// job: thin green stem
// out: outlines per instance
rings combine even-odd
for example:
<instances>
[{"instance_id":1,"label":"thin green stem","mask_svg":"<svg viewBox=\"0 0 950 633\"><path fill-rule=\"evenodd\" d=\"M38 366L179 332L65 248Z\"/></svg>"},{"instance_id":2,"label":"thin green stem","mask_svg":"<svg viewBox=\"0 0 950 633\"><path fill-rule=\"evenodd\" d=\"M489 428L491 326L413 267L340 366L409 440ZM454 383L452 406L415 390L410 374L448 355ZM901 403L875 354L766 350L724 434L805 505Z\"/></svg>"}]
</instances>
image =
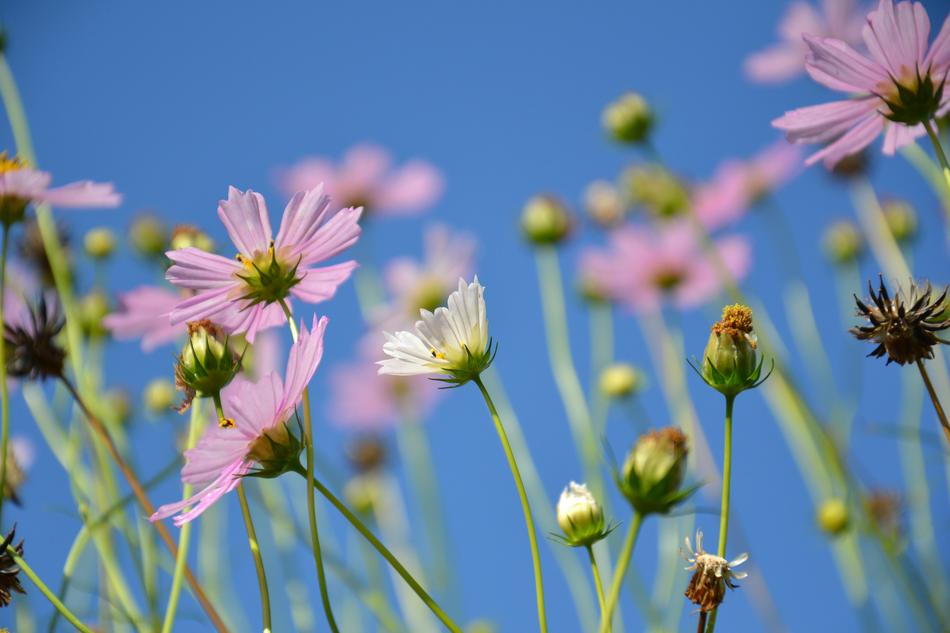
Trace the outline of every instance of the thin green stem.
<instances>
[{"instance_id":1,"label":"thin green stem","mask_svg":"<svg viewBox=\"0 0 950 633\"><path fill-rule=\"evenodd\" d=\"M180 529L177 553L170 592L161 630L162 633L171 633L177 610L188 553L192 526L191 522L186 522ZM200 421L201 402L198 398L192 405L190 414L188 435L186 445L187 450L193 448L196 444L201 426ZM193 491L193 486L187 483L183 484L182 498L186 499L190 497Z\"/></svg>"},{"instance_id":2,"label":"thin green stem","mask_svg":"<svg viewBox=\"0 0 950 633\"><path fill-rule=\"evenodd\" d=\"M595 555L592 546L588 545L586 547L591 567L591 570L602 618L603 619L606 613L606 603L601 579Z\"/></svg>"},{"instance_id":3,"label":"thin green stem","mask_svg":"<svg viewBox=\"0 0 950 633\"><path fill-rule=\"evenodd\" d=\"M309 394L309 387L305 387L302 398L303 420L303 431L306 459L306 477L308 489L307 499L308 517L312 552L316 569L321 600L328 625L333 633L338 633L339 629L335 620L331 604L320 542L315 500L313 491L314 483L314 459L312 421ZM282 298L279 303L287 319L294 344L298 340L299 332L289 305Z\"/></svg>"},{"instance_id":4,"label":"thin green stem","mask_svg":"<svg viewBox=\"0 0 950 633\"><path fill-rule=\"evenodd\" d=\"M313 487L322 494L377 551L403 579L446 627L451 633L462 633L461 628L448 617L438 604L415 579L412 575L389 550L365 525L358 517L323 484L317 479L313 479ZM307 474L305 469L301 466L294 471L306 479Z\"/></svg>"},{"instance_id":5,"label":"thin green stem","mask_svg":"<svg viewBox=\"0 0 950 633\"><path fill-rule=\"evenodd\" d=\"M940 401L924 364L922 360L917 359L916 364L927 390L940 423L948 442L950 442L950 423L948 420L947 415Z\"/></svg>"},{"instance_id":6,"label":"thin green stem","mask_svg":"<svg viewBox=\"0 0 950 633\"><path fill-rule=\"evenodd\" d=\"M725 559L727 543L729 523L731 481L732 459L732 444L733 408L735 396L726 396L726 410L725 415L724 438L723 474L722 483L722 495L720 515L720 525L718 549L718 556ZM707 633L713 633L717 621L718 607L712 611L707 628Z\"/></svg>"},{"instance_id":7,"label":"thin green stem","mask_svg":"<svg viewBox=\"0 0 950 633\"><path fill-rule=\"evenodd\" d=\"M513 477L517 488L523 511L528 534L533 562L539 627L541 633L547 633L547 623L542 572L537 537L530 505L517 463L506 433L493 401L479 375L472 380L479 389L487 405L503 448Z\"/></svg>"},{"instance_id":8,"label":"thin green stem","mask_svg":"<svg viewBox=\"0 0 950 633\"><path fill-rule=\"evenodd\" d=\"M0 331L0 409L2 409L2 429L0 429L0 527L2 527L3 506L7 493L7 472L9 429L9 396L7 380L6 353L6 345ZM9 225L4 223L2 229L2 248L0 248L0 329L4 323L4 304L6 285L6 267L9 243ZM13 491L11 487L11 495Z\"/></svg>"},{"instance_id":9,"label":"thin green stem","mask_svg":"<svg viewBox=\"0 0 950 633\"><path fill-rule=\"evenodd\" d=\"M644 517L643 513L635 512L627 532L623 546L615 569L615 573L608 596L605 608L601 618L599 629L600 633L609 633L611 629L611 621L618 602L624 579L629 566L637 539Z\"/></svg>"},{"instance_id":10,"label":"thin green stem","mask_svg":"<svg viewBox=\"0 0 950 633\"><path fill-rule=\"evenodd\" d=\"M258 540L243 484L237 486L237 493L239 498L241 510L247 533L250 550L254 561L261 601L263 633L268 633L272 632L270 600L267 579Z\"/></svg>"},{"instance_id":11,"label":"thin green stem","mask_svg":"<svg viewBox=\"0 0 950 633\"><path fill-rule=\"evenodd\" d=\"M942 168L944 179L948 190L950 190L950 163L943 149L933 123L931 120L927 120L922 123L932 143L939 162Z\"/></svg>"}]
</instances>

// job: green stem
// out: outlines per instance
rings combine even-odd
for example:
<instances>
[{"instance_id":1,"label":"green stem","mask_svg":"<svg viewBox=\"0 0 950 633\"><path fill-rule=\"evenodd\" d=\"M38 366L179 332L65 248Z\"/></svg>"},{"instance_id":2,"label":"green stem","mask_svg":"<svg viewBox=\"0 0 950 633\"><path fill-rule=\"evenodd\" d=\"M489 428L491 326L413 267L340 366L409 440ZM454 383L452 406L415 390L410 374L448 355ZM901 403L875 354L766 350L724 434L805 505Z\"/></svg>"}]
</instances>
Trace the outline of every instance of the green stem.
<instances>
[{"instance_id":1,"label":"green stem","mask_svg":"<svg viewBox=\"0 0 950 633\"><path fill-rule=\"evenodd\" d=\"M4 549L17 565L37 587L47 599L64 618L78 630L84 633L92 633L92 630L83 624L59 599L47 586L39 577L31 567L16 553L12 547L8 544Z\"/></svg>"},{"instance_id":2,"label":"green stem","mask_svg":"<svg viewBox=\"0 0 950 633\"><path fill-rule=\"evenodd\" d=\"M0 408L2 408L2 430L0 430L0 527L2 527L3 506L7 493L7 470L9 431L9 396L7 380L6 351L6 345L0 331ZM6 285L6 269L9 241L9 225L4 223L2 229L2 248L0 248L0 328L4 328L4 304Z\"/></svg>"},{"instance_id":3,"label":"green stem","mask_svg":"<svg viewBox=\"0 0 950 633\"><path fill-rule=\"evenodd\" d=\"M314 481L314 460L312 422L309 394L309 387L305 387L302 398L302 405L304 422L303 431L306 459L306 478L308 487L307 502L311 547L318 578L318 582L322 605L328 625L333 633L338 633L339 629L335 620L330 599L319 536L319 531L316 513L315 498L313 493ZM293 341L297 342L299 334L293 315L286 301L281 299L279 304L287 318Z\"/></svg>"},{"instance_id":4,"label":"green stem","mask_svg":"<svg viewBox=\"0 0 950 633\"><path fill-rule=\"evenodd\" d=\"M726 405L724 435L724 453L723 462L722 495L720 517L720 525L718 549L718 556L725 559L727 543L729 523L732 459L732 437L734 396L726 396ZM713 633L717 621L718 607L712 611L707 628L707 633Z\"/></svg>"},{"instance_id":5,"label":"green stem","mask_svg":"<svg viewBox=\"0 0 950 633\"><path fill-rule=\"evenodd\" d=\"M922 360L917 359L916 364L927 390L940 423L948 442L950 442L950 423L931 381L928 373Z\"/></svg>"},{"instance_id":6,"label":"green stem","mask_svg":"<svg viewBox=\"0 0 950 633\"><path fill-rule=\"evenodd\" d=\"M529 502L516 460L504 428L493 401L479 375L471 379L478 387L486 403L496 428L500 440L503 446L510 469L516 485L523 510L525 523L527 528L533 561L539 628L542 633L546 633L547 627L543 582L539 550L534 522Z\"/></svg>"},{"instance_id":7,"label":"green stem","mask_svg":"<svg viewBox=\"0 0 950 633\"><path fill-rule=\"evenodd\" d=\"M178 550L175 563L171 588L161 630L162 633L171 633L177 610L184 574L184 570L189 548L191 532L191 522L187 522L181 527L178 542ZM186 445L186 450L195 447L201 426L200 419L201 402L199 398L193 403L190 414L188 435ZM190 497L193 491L193 485L184 482L183 487L182 498L186 499Z\"/></svg>"},{"instance_id":8,"label":"green stem","mask_svg":"<svg viewBox=\"0 0 950 633\"><path fill-rule=\"evenodd\" d=\"M601 579L592 545L587 545L586 547L591 567L592 574L601 614L602 620L605 616L606 612L606 603Z\"/></svg>"},{"instance_id":9,"label":"green stem","mask_svg":"<svg viewBox=\"0 0 950 633\"><path fill-rule=\"evenodd\" d=\"M935 129L932 121L927 120L922 123L932 143L939 162L942 168L944 178L948 190L950 190L950 163L943 149Z\"/></svg>"},{"instance_id":10,"label":"green stem","mask_svg":"<svg viewBox=\"0 0 950 633\"><path fill-rule=\"evenodd\" d=\"M313 485L347 520L380 554L414 591L451 633L462 633L461 628L448 617L435 601L391 552L363 523L356 515L325 486L317 479L313 479ZM294 470L306 479L307 471L301 466Z\"/></svg>"},{"instance_id":11,"label":"green stem","mask_svg":"<svg viewBox=\"0 0 950 633\"><path fill-rule=\"evenodd\" d=\"M254 561L259 587L262 611L263 633L268 633L272 631L271 621L270 598L264 565L257 537L243 484L236 486L241 509L247 533L250 550Z\"/></svg>"},{"instance_id":12,"label":"green stem","mask_svg":"<svg viewBox=\"0 0 950 633\"><path fill-rule=\"evenodd\" d=\"M602 615L599 628L600 633L610 633L613 614L618 602L620 593L632 556L639 532L644 518L643 514L637 511L634 515L627 532L622 550L618 559L613 580L607 600L605 609Z\"/></svg>"}]
</instances>

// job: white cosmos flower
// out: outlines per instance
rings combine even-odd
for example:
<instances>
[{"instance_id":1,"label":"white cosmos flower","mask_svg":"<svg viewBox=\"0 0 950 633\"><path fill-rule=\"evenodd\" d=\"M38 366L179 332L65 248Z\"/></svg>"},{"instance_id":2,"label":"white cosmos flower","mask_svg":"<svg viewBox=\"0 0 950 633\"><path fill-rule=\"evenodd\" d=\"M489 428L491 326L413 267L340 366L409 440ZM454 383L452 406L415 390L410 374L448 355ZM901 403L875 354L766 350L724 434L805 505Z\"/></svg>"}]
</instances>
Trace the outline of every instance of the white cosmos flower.
<instances>
[{"instance_id":1,"label":"white cosmos flower","mask_svg":"<svg viewBox=\"0 0 950 633\"><path fill-rule=\"evenodd\" d=\"M416 322L414 332L400 331L393 334L386 332L383 350L389 358L378 362L380 374L401 375L442 374L450 376L460 384L475 377L490 364L492 354L489 338L483 287L476 276L472 282L467 284L463 279L459 279L458 289L448 297L447 306L439 307L433 312L424 309L420 310L421 320Z\"/></svg>"},{"instance_id":2,"label":"white cosmos flower","mask_svg":"<svg viewBox=\"0 0 950 633\"><path fill-rule=\"evenodd\" d=\"M607 535L610 531L605 529L605 522L602 508L585 484L581 484L571 481L561 494L556 509L557 521L563 532L567 543L575 546L592 544Z\"/></svg>"}]
</instances>

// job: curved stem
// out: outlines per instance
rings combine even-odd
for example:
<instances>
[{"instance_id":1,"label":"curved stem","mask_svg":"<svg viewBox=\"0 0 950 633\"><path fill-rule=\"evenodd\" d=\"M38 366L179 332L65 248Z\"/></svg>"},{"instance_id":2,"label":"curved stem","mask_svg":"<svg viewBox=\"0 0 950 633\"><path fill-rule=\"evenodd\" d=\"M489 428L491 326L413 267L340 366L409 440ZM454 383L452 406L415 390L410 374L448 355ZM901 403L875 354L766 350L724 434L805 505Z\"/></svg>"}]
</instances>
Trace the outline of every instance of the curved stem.
<instances>
[{"instance_id":1,"label":"curved stem","mask_svg":"<svg viewBox=\"0 0 950 633\"><path fill-rule=\"evenodd\" d=\"M592 574L601 614L601 618L604 618L606 610L606 603L601 579L592 545L587 545L586 547L591 567Z\"/></svg>"},{"instance_id":2,"label":"curved stem","mask_svg":"<svg viewBox=\"0 0 950 633\"><path fill-rule=\"evenodd\" d=\"M544 591L540 557L533 517L528 499L516 460L500 418L492 400L480 377L476 376L472 380L478 387L487 405L503 448L519 494L529 538L531 552L533 561L539 628L542 633L547 633L547 624Z\"/></svg>"},{"instance_id":3,"label":"curved stem","mask_svg":"<svg viewBox=\"0 0 950 633\"><path fill-rule=\"evenodd\" d=\"M6 267L9 243L9 225L4 223L2 229L2 247L0 247L0 408L2 408L2 419L0 431L0 527L2 527L3 506L7 493L7 471L9 436L9 396L7 380L6 349L2 328L5 328L4 304L6 285ZM10 493L12 497L13 491L11 487Z\"/></svg>"},{"instance_id":4,"label":"curved stem","mask_svg":"<svg viewBox=\"0 0 950 633\"><path fill-rule=\"evenodd\" d=\"M162 633L171 633L177 610L182 585L182 581L189 548L191 532L191 522L186 522L180 529L178 544L178 551L175 562L171 588L161 630ZM200 429L200 418L201 402L198 398L193 403L190 414L188 435L186 443L186 450L195 447ZM182 500L190 497L193 491L193 486L187 483L183 483Z\"/></svg>"},{"instance_id":5,"label":"curved stem","mask_svg":"<svg viewBox=\"0 0 950 633\"><path fill-rule=\"evenodd\" d=\"M943 174L948 190L950 190L950 163L942 147L932 121L927 120L922 123L932 143L939 162L942 168Z\"/></svg>"},{"instance_id":6,"label":"curved stem","mask_svg":"<svg viewBox=\"0 0 950 633\"><path fill-rule=\"evenodd\" d=\"M616 566L615 573L599 628L600 633L608 633L611 629L611 620L618 601L620 593L644 517L643 513L635 512L631 523L628 529L622 549Z\"/></svg>"},{"instance_id":7,"label":"curved stem","mask_svg":"<svg viewBox=\"0 0 950 633\"><path fill-rule=\"evenodd\" d=\"M255 566L259 587L262 611L263 633L270 633L272 629L269 592L263 561L260 550L243 483L236 487L248 538L249 546Z\"/></svg>"},{"instance_id":8,"label":"curved stem","mask_svg":"<svg viewBox=\"0 0 950 633\"><path fill-rule=\"evenodd\" d=\"M314 456L312 434L312 421L309 396L309 387L305 387L302 398L303 420L303 432L306 458L307 502L311 548L318 577L318 582L322 605L328 625L333 633L338 633L339 629L335 620L330 599L319 536L319 531L316 513L315 499L313 494L314 480ZM299 334L293 315L286 301L281 299L279 304L287 318L293 341L297 341Z\"/></svg>"},{"instance_id":9,"label":"curved stem","mask_svg":"<svg viewBox=\"0 0 950 633\"><path fill-rule=\"evenodd\" d=\"M403 579L446 627L451 633L462 633L461 628L448 617L438 604L415 579L412 575L389 550L365 525L356 515L325 486L317 479L313 479L313 487L322 494L377 551ZM302 466L294 471L306 478L308 473Z\"/></svg>"},{"instance_id":10,"label":"curved stem","mask_svg":"<svg viewBox=\"0 0 950 633\"><path fill-rule=\"evenodd\" d=\"M940 401L923 362L917 358L916 364L926 387L932 403L940 423L948 442L950 442L950 423L948 420L947 415Z\"/></svg>"},{"instance_id":11,"label":"curved stem","mask_svg":"<svg viewBox=\"0 0 950 633\"><path fill-rule=\"evenodd\" d=\"M723 464L722 495L720 517L720 525L718 549L718 556L725 559L727 543L729 523L732 459L732 432L733 408L735 396L726 396L726 405L724 435L724 451ZM708 633L713 633L716 623L718 611L718 607L712 611L706 631Z\"/></svg>"}]
</instances>

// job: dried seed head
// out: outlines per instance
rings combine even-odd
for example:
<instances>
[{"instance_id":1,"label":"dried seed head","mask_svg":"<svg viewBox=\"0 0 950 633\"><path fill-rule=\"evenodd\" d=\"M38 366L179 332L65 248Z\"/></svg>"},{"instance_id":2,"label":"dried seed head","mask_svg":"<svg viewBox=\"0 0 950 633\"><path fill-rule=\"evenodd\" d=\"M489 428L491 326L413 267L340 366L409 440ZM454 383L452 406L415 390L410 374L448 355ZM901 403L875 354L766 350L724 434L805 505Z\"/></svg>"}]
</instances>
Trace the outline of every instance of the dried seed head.
<instances>
[{"instance_id":1,"label":"dried seed head","mask_svg":"<svg viewBox=\"0 0 950 633\"><path fill-rule=\"evenodd\" d=\"M15 537L15 526L4 539L0 548L0 607L7 607L11 602L13 593L26 594L20 582L19 576L20 568L13 559L10 553L10 549L21 558L23 554L23 539L16 546L12 545Z\"/></svg>"},{"instance_id":2,"label":"dried seed head","mask_svg":"<svg viewBox=\"0 0 950 633\"><path fill-rule=\"evenodd\" d=\"M10 376L32 380L40 380L50 377L59 377L62 373L66 352L57 342L57 338L66 323L54 300L47 301L46 296L41 296L39 303L31 310L28 322L18 325L4 324L4 337L7 348L7 371Z\"/></svg>"},{"instance_id":3,"label":"dried seed head","mask_svg":"<svg viewBox=\"0 0 950 633\"><path fill-rule=\"evenodd\" d=\"M705 552L702 547L703 532L696 531L696 551L692 549L689 537L685 539L686 550L682 553L691 566L686 567L686 571L694 571L684 595L691 601L700 607L700 611L707 613L717 608L723 601L727 589L734 589L739 586L734 581L744 579L748 574L744 572L737 572L733 569L748 560L748 554L744 553L732 561L728 561L724 558Z\"/></svg>"}]
</instances>

